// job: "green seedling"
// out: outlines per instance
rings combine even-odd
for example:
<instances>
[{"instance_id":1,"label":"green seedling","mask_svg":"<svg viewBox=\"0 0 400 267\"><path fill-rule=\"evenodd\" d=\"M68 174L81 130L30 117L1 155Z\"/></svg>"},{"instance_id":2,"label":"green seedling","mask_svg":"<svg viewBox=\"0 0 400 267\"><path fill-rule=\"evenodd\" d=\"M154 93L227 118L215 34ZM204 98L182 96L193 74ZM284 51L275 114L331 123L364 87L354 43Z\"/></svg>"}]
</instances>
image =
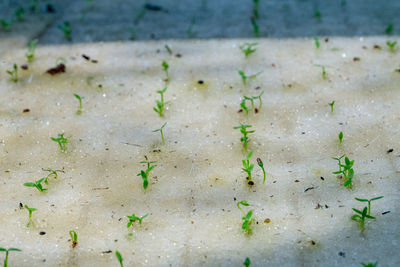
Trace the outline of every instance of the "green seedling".
<instances>
[{"instance_id":1,"label":"green seedling","mask_svg":"<svg viewBox=\"0 0 400 267\"><path fill-rule=\"evenodd\" d=\"M391 52L395 52L396 48L397 41L392 41L394 42L387 41L386 44L389 48Z\"/></svg>"},{"instance_id":2,"label":"green seedling","mask_svg":"<svg viewBox=\"0 0 400 267\"><path fill-rule=\"evenodd\" d=\"M339 144L342 144L343 136L343 132L340 132L338 136L339 140Z\"/></svg>"},{"instance_id":3,"label":"green seedling","mask_svg":"<svg viewBox=\"0 0 400 267\"><path fill-rule=\"evenodd\" d=\"M258 38L260 36L259 33L259 27L255 18L253 17L252 16L251 21L253 28L253 36Z\"/></svg>"},{"instance_id":4,"label":"green seedling","mask_svg":"<svg viewBox=\"0 0 400 267\"><path fill-rule=\"evenodd\" d=\"M25 53L25 57L26 57L28 62L32 62L34 60L36 47L37 47L37 40L33 40L29 43L28 47L28 51Z\"/></svg>"},{"instance_id":5,"label":"green seedling","mask_svg":"<svg viewBox=\"0 0 400 267\"><path fill-rule=\"evenodd\" d=\"M331 109L331 113L333 113L335 101L331 101L333 102L329 103L329 105Z\"/></svg>"},{"instance_id":6,"label":"green seedling","mask_svg":"<svg viewBox=\"0 0 400 267\"><path fill-rule=\"evenodd\" d=\"M6 254L4 262L3 267L7 267L8 261L8 256L10 251L23 251L17 248L11 248L7 249L3 248L0 247L0 252L5 252Z\"/></svg>"},{"instance_id":7,"label":"green seedling","mask_svg":"<svg viewBox=\"0 0 400 267\"><path fill-rule=\"evenodd\" d=\"M354 212L358 213L359 214L352 215L351 218L352 220L360 223L361 231L363 232L365 229L365 219L376 219L376 218L367 214L368 207L364 207L363 211L357 210L359 209L352 208Z\"/></svg>"},{"instance_id":8,"label":"green seedling","mask_svg":"<svg viewBox=\"0 0 400 267\"><path fill-rule=\"evenodd\" d=\"M254 5L253 8L253 17L258 19L259 17L259 0L253 0Z\"/></svg>"},{"instance_id":9,"label":"green seedling","mask_svg":"<svg viewBox=\"0 0 400 267\"><path fill-rule=\"evenodd\" d=\"M85 97L82 97L77 94L72 94L74 95L77 100L78 98L79 104L79 108L76 112L77 115L81 115L82 113L82 99Z\"/></svg>"},{"instance_id":10,"label":"green seedling","mask_svg":"<svg viewBox=\"0 0 400 267\"><path fill-rule=\"evenodd\" d=\"M161 135L162 143L165 144L165 141L163 133L163 129L167 123L168 122L164 123L161 127L161 128L151 131L153 132L157 132L159 131Z\"/></svg>"},{"instance_id":11,"label":"green seedling","mask_svg":"<svg viewBox=\"0 0 400 267\"><path fill-rule=\"evenodd\" d=\"M64 137L64 133L60 134L58 134L58 138L53 137L49 138L53 141L58 143L60 148L61 152L66 152L66 144L68 144L68 139Z\"/></svg>"},{"instance_id":12,"label":"green seedling","mask_svg":"<svg viewBox=\"0 0 400 267\"><path fill-rule=\"evenodd\" d=\"M248 113L249 111L246 105L246 99L245 98L243 99L242 100L240 104L240 107L246 112L246 116L248 116Z\"/></svg>"},{"instance_id":13,"label":"green seedling","mask_svg":"<svg viewBox=\"0 0 400 267\"><path fill-rule=\"evenodd\" d=\"M377 200L378 200L384 197L385 196L382 196L378 197L372 198L368 200L368 199L355 198L355 200L362 202L368 202L368 210L367 215L370 215L371 211L371 202Z\"/></svg>"},{"instance_id":14,"label":"green seedling","mask_svg":"<svg viewBox=\"0 0 400 267\"><path fill-rule=\"evenodd\" d=\"M250 204L246 201L241 201L237 203L237 205L238 209L242 212L244 216L242 218L243 222L242 224L242 228L247 234L251 234L252 232L250 226L254 220L254 219L251 218L253 213L253 210L251 210L246 214L242 208L241 209L240 205L245 206L250 206Z\"/></svg>"},{"instance_id":15,"label":"green seedling","mask_svg":"<svg viewBox=\"0 0 400 267\"><path fill-rule=\"evenodd\" d=\"M315 45L316 49L319 49L320 47L320 43L318 37L314 37Z\"/></svg>"},{"instance_id":16,"label":"green seedling","mask_svg":"<svg viewBox=\"0 0 400 267\"><path fill-rule=\"evenodd\" d=\"M25 204L24 207L26 209L27 209L29 214L28 217L29 218L28 222L26 226L29 227L31 225L33 225L32 216L33 211L35 211L38 209L34 208L29 208L29 206Z\"/></svg>"},{"instance_id":17,"label":"green seedling","mask_svg":"<svg viewBox=\"0 0 400 267\"><path fill-rule=\"evenodd\" d=\"M0 24L2 29L5 30L9 30L12 24L12 19L10 19L7 21L4 19L0 19Z\"/></svg>"},{"instance_id":18,"label":"green seedling","mask_svg":"<svg viewBox=\"0 0 400 267\"><path fill-rule=\"evenodd\" d=\"M388 35L392 33L393 29L393 24L390 24L386 27L385 32L387 35Z\"/></svg>"},{"instance_id":19,"label":"green seedling","mask_svg":"<svg viewBox=\"0 0 400 267\"><path fill-rule=\"evenodd\" d=\"M314 13L314 17L319 21L320 21L322 17L321 13L317 8Z\"/></svg>"},{"instance_id":20,"label":"green seedling","mask_svg":"<svg viewBox=\"0 0 400 267\"><path fill-rule=\"evenodd\" d=\"M247 153L247 147L249 139L247 136L250 133L254 133L255 131L256 130L247 131L247 127L248 128L252 127L252 125L244 125L241 123L240 122L240 126L236 126L232 128L235 129L240 129L240 131L243 135L240 140L243 144L243 148L246 153Z\"/></svg>"},{"instance_id":21,"label":"green seedling","mask_svg":"<svg viewBox=\"0 0 400 267\"><path fill-rule=\"evenodd\" d=\"M66 40L70 40L70 38L72 31L70 25L71 24L67 21L64 21L66 22L62 22L64 23L57 26L57 28L61 30L63 32L64 36L64 37Z\"/></svg>"},{"instance_id":22,"label":"green seedling","mask_svg":"<svg viewBox=\"0 0 400 267\"><path fill-rule=\"evenodd\" d=\"M24 15L25 11L23 7L20 7L16 9L15 13L15 17L16 17L18 21L23 21L24 19Z\"/></svg>"},{"instance_id":23,"label":"green seedling","mask_svg":"<svg viewBox=\"0 0 400 267\"><path fill-rule=\"evenodd\" d=\"M167 51L170 55L172 55L172 51L170 47L167 45L164 46Z\"/></svg>"},{"instance_id":24,"label":"green seedling","mask_svg":"<svg viewBox=\"0 0 400 267\"><path fill-rule=\"evenodd\" d=\"M120 265L120 267L123 267L123 260L122 256L118 250L116 250L115 253L116 256L118 261L119 261Z\"/></svg>"},{"instance_id":25,"label":"green seedling","mask_svg":"<svg viewBox=\"0 0 400 267\"><path fill-rule=\"evenodd\" d=\"M44 178L44 182L47 186L48 184L49 177L50 179L52 175L54 179L57 179L58 178L58 174L56 170L53 170L49 168L47 169L42 169L42 170L51 172L45 177Z\"/></svg>"},{"instance_id":26,"label":"green seedling","mask_svg":"<svg viewBox=\"0 0 400 267\"><path fill-rule=\"evenodd\" d=\"M13 70L7 70L6 73L10 75L10 80L16 83L18 82L18 68L17 64L14 63L13 66Z\"/></svg>"},{"instance_id":27,"label":"green seedling","mask_svg":"<svg viewBox=\"0 0 400 267\"><path fill-rule=\"evenodd\" d=\"M193 26L194 26L196 22L195 18L192 18L192 19L186 31L187 34L189 38L192 38L194 34L193 33Z\"/></svg>"},{"instance_id":28,"label":"green seedling","mask_svg":"<svg viewBox=\"0 0 400 267\"><path fill-rule=\"evenodd\" d=\"M364 263L359 263L364 267L376 267L378 263L378 261L374 262L376 263L366 263L368 264Z\"/></svg>"},{"instance_id":29,"label":"green seedling","mask_svg":"<svg viewBox=\"0 0 400 267\"><path fill-rule=\"evenodd\" d=\"M31 0L30 3L31 1L30 6L30 10L33 12L31 13L36 13L37 9L38 11L39 0Z\"/></svg>"},{"instance_id":30,"label":"green seedling","mask_svg":"<svg viewBox=\"0 0 400 267\"><path fill-rule=\"evenodd\" d=\"M342 174L343 175L345 179L344 186L350 188L351 190L352 186L352 180L354 176L354 170L353 168L354 160L350 161L348 157L344 155L340 156L342 157L336 158L331 158L338 161L338 164L339 170L335 172L332 173L337 175L340 174ZM341 160L344 156L345 158L345 164L344 166L341 162Z\"/></svg>"},{"instance_id":31,"label":"green seedling","mask_svg":"<svg viewBox=\"0 0 400 267\"><path fill-rule=\"evenodd\" d=\"M78 237L77 233L73 230L71 230L70 229L69 234L71 238L72 244L72 248L75 248L77 246L78 242Z\"/></svg>"},{"instance_id":32,"label":"green seedling","mask_svg":"<svg viewBox=\"0 0 400 267\"><path fill-rule=\"evenodd\" d=\"M43 188L42 184L41 184L45 178L42 178L34 182L30 182L24 183L24 186L29 187L34 187L38 189L38 191L43 192L48 190L47 188Z\"/></svg>"},{"instance_id":33,"label":"green seedling","mask_svg":"<svg viewBox=\"0 0 400 267\"><path fill-rule=\"evenodd\" d=\"M139 174L137 174L137 176L141 176L143 180L143 187L145 190L148 186L148 176L151 170L152 170L157 166L155 165L150 165L157 162L155 161L147 161L147 158L146 161L142 161L139 163L146 164L147 164L147 168L146 171L141 170Z\"/></svg>"},{"instance_id":34,"label":"green seedling","mask_svg":"<svg viewBox=\"0 0 400 267\"><path fill-rule=\"evenodd\" d=\"M320 67L321 67L321 72L322 70L321 75L323 80L326 80L326 73L325 66L324 65L316 64L315 65L315 66Z\"/></svg>"},{"instance_id":35,"label":"green seedling","mask_svg":"<svg viewBox=\"0 0 400 267\"><path fill-rule=\"evenodd\" d=\"M164 79L167 83L168 82L170 78L169 77L169 71L168 73L169 66L167 62L165 61L163 61L162 64L163 69L166 75L166 78Z\"/></svg>"},{"instance_id":36,"label":"green seedling","mask_svg":"<svg viewBox=\"0 0 400 267\"><path fill-rule=\"evenodd\" d=\"M262 169L263 173L263 185L265 182L266 178L266 174L262 160L259 158L257 158L257 162L259 167Z\"/></svg>"},{"instance_id":37,"label":"green seedling","mask_svg":"<svg viewBox=\"0 0 400 267\"><path fill-rule=\"evenodd\" d=\"M250 165L250 159L252 156L252 152L249 152L245 160L242 160L242 164L243 166L242 170L246 172L248 175L247 179L249 184L253 184L252 179L251 173L253 169L254 165L252 162Z\"/></svg>"},{"instance_id":38,"label":"green seedling","mask_svg":"<svg viewBox=\"0 0 400 267\"><path fill-rule=\"evenodd\" d=\"M163 90L158 90L157 93L160 94L160 101L158 100L156 100L156 103L157 107L153 107L153 110L158 113L160 117L163 117L163 114L165 106L168 102L164 102L164 93L166 92L167 88L166 86Z\"/></svg>"},{"instance_id":39,"label":"green seedling","mask_svg":"<svg viewBox=\"0 0 400 267\"><path fill-rule=\"evenodd\" d=\"M239 69L238 74L241 76L243 84L246 85L246 81L249 79L253 79L257 77L258 75L262 73L263 72L258 72L258 73L248 76L245 75L244 71L240 70Z\"/></svg>"},{"instance_id":40,"label":"green seedling","mask_svg":"<svg viewBox=\"0 0 400 267\"><path fill-rule=\"evenodd\" d=\"M244 53L246 59L250 54L251 54L255 52L257 49L258 48L253 48L259 44L257 43L244 43L244 44L240 46L240 50Z\"/></svg>"},{"instance_id":41,"label":"green seedling","mask_svg":"<svg viewBox=\"0 0 400 267\"><path fill-rule=\"evenodd\" d=\"M244 266L249 267L251 264L251 262L249 258L247 257L243 263Z\"/></svg>"},{"instance_id":42,"label":"green seedling","mask_svg":"<svg viewBox=\"0 0 400 267\"><path fill-rule=\"evenodd\" d=\"M138 221L140 226L142 224L142 220L148 216L148 214L145 214L145 215L141 217L137 217L134 212L131 216L126 216L129 220L129 222L127 224L127 228L128 228L136 221Z\"/></svg>"}]
</instances>

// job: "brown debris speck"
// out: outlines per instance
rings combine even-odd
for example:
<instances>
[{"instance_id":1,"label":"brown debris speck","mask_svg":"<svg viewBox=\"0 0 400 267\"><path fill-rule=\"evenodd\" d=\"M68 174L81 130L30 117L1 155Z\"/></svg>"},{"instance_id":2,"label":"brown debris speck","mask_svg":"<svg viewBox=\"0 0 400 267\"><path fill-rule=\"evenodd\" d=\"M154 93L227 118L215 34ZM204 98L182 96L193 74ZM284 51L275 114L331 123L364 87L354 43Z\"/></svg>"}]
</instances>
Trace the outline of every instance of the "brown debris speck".
<instances>
[{"instance_id":1,"label":"brown debris speck","mask_svg":"<svg viewBox=\"0 0 400 267\"><path fill-rule=\"evenodd\" d=\"M56 67L48 69L47 72L48 74L53 75L67 71L66 70L66 68L65 64L61 63L56 66Z\"/></svg>"}]
</instances>

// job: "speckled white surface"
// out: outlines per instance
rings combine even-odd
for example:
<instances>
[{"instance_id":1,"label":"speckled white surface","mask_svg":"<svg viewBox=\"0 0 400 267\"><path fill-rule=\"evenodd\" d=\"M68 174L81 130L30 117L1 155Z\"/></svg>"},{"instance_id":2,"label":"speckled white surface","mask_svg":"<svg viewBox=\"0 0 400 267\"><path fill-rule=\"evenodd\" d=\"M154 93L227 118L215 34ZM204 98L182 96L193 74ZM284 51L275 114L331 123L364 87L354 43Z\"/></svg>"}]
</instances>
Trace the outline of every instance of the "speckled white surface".
<instances>
[{"instance_id":1,"label":"speckled white surface","mask_svg":"<svg viewBox=\"0 0 400 267\"><path fill-rule=\"evenodd\" d=\"M379 267L400 265L399 252L400 104L400 74L394 71L399 65L399 51L390 52L385 45L386 38L331 38L327 43L321 40L321 48L316 50L312 39L260 40L257 52L245 59L238 46L249 40L174 41L98 44L39 47L36 58L27 71L19 70L20 80L15 84L9 81L5 70L10 69L13 63L23 64L25 49L0 47L0 122L1 154L0 247L17 247L24 251L10 253L9 266L119 266L113 251L120 250L126 266L241 266L246 257L250 257L253 266L360 266L360 262L379 262ZM254 153L252 161L259 157L263 160L267 171L267 184L262 185L262 173L258 166L254 167L255 186L251 189L247 186L241 164L245 156L241 148L239 131L231 129L240 122L252 124L256 132L250 135L249 149ZM350 219L353 207L360 209L364 206L353 197L370 198L381 195L386 197L372 204L372 213L378 219L367 224L365 232L361 234L359 226ZM344 188L343 181L332 174L337 164L330 158L345 153L356 162L353 190ZM158 97L156 91L164 87L161 63L164 59L169 63L171 80L165 98L169 103L163 119L152 110ZM254 211L253 235L247 237L241 229L241 212L235 207L239 200L247 200ZM262 110L257 114L237 113L242 95L257 95L264 89ZM24 187L23 183L39 179L47 174L42 168L64 169L57 180L51 180L46 193L40 193L36 189ZM137 175L145 156L157 162L157 167L151 172L150 185L145 192ZM67 72L52 77L44 72L54 66L58 56L67 59ZM51 138L62 132L71 138L66 153L61 153ZM150 214L141 225L128 230L126 216L134 213L139 215ZM19 208L19 202L38 209L33 215L34 227L27 228L27 211ZM244 86L237 72L240 68L248 74L263 72ZM72 93L84 95L82 116L75 115L78 104ZM73 228L78 234L78 246L72 250L68 232ZM161 145L159 133L151 133L165 122L169 122L164 129L166 144ZM183 57L170 56L163 47L166 43ZM327 79L323 81L320 69L313 64L326 64ZM99 61L96 65L83 60L81 53ZM343 144L339 146L337 136L341 130L344 134ZM332 114L327 104L333 100L336 104Z\"/></svg>"}]
</instances>

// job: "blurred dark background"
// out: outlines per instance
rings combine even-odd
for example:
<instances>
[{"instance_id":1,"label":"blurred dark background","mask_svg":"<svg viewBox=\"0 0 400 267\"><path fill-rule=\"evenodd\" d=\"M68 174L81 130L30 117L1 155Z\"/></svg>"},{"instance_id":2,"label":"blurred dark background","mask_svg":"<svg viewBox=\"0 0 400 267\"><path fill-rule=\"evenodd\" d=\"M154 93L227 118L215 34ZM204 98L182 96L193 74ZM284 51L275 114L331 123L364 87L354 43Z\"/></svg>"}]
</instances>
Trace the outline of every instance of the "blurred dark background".
<instances>
[{"instance_id":1,"label":"blurred dark background","mask_svg":"<svg viewBox=\"0 0 400 267\"><path fill-rule=\"evenodd\" d=\"M75 43L104 41L211 38L248 38L257 35L261 37L283 38L321 36L349 36L394 35L400 34L400 0L375 1L369 0L224 0L139 0L132 1L116 0L71 0L67 1L23 0L0 0L0 39L15 36L24 36L27 40L38 39L41 44Z\"/></svg>"}]
</instances>

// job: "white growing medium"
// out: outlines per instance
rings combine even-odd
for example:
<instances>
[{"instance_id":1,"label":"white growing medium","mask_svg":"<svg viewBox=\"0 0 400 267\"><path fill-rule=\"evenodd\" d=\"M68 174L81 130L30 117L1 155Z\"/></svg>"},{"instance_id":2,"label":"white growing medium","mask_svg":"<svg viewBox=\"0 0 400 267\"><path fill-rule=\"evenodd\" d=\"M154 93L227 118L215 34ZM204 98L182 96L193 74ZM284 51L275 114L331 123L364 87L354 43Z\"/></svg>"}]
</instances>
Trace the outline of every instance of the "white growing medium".
<instances>
[{"instance_id":1,"label":"white growing medium","mask_svg":"<svg viewBox=\"0 0 400 267\"><path fill-rule=\"evenodd\" d=\"M241 266L247 256L255 266L360 266L360 262L379 262L380 266L399 266L399 209L400 135L399 74L399 51L392 52L385 46L386 38L347 39L331 38L317 50L311 39L258 40L258 50L246 59L238 47L249 40L228 40L119 43L40 47L28 70L19 70L19 82L10 82L5 72L13 63L24 64L24 48L1 51L0 112L1 159L0 246L21 248L22 252L10 253L9 266L119 266L114 252L119 249L126 266ZM241 122L251 124L256 132L249 135L255 185L251 188L247 185L241 162L245 157L240 140L240 131L231 129ZM332 172L338 169L332 158L343 154L354 160L355 175L353 189L347 189ZM370 198L383 195L383 199L372 203L372 214L377 220L369 220L363 234L358 224L350 220L354 208L363 209L363 203L355 201L353 197ZM164 86L163 59L169 63L170 82L164 99L169 102L162 119L153 110L158 93ZM254 211L253 235L248 236L241 230L242 216L235 203L246 199ZM49 174L41 169L64 169L57 180L51 179L45 194L22 185ZM265 90L261 112L238 113L241 97L257 95ZM151 171L147 190L143 190L141 177L136 176L145 165L138 163L146 157L157 162L157 167ZM67 72L52 76L45 73L60 56L66 59ZM61 153L57 144L49 139L62 132L70 139L66 153ZM126 215L148 215L140 226L136 223L128 231ZM20 203L39 209L33 213L34 226L27 228L28 212L18 207ZM262 73L244 86L238 73L239 68L247 74ZM267 173L266 184L262 185L262 172L256 163L257 156L263 160ZM78 233L78 244L73 250L68 232L73 229ZM75 115L79 105L74 93L84 96L82 116ZM164 133L166 144L162 145L159 133L151 132L166 123ZM320 68L314 64L326 65L327 78L323 81ZM92 63L82 58L82 53L99 62ZM163 48L166 43L172 48L172 56ZM338 134L343 131L343 144L339 145ZM335 103L333 114L328 105L333 99Z\"/></svg>"}]
</instances>

